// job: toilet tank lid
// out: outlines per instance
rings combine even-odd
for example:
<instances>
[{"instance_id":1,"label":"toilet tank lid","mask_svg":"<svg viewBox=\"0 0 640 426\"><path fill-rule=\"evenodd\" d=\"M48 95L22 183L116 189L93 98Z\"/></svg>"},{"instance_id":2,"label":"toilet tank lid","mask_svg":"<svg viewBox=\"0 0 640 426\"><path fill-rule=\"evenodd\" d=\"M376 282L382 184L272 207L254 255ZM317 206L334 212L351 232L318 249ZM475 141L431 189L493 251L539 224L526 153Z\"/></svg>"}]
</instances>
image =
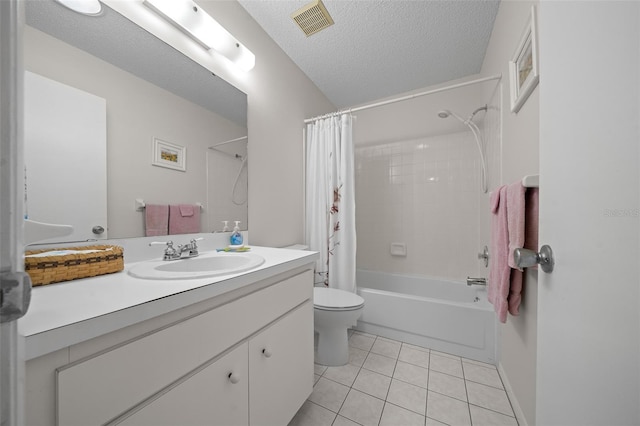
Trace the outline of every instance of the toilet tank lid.
<instances>
[{"instance_id":1,"label":"toilet tank lid","mask_svg":"<svg viewBox=\"0 0 640 426\"><path fill-rule=\"evenodd\" d=\"M299 244L296 244L288 246L282 247L286 249L299 250L308 250L309 247L307 245Z\"/></svg>"},{"instance_id":2,"label":"toilet tank lid","mask_svg":"<svg viewBox=\"0 0 640 426\"><path fill-rule=\"evenodd\" d=\"M356 294L342 290L324 287L314 287L314 305L316 306L328 308L351 308L360 306L364 304L364 299L360 296Z\"/></svg>"}]
</instances>

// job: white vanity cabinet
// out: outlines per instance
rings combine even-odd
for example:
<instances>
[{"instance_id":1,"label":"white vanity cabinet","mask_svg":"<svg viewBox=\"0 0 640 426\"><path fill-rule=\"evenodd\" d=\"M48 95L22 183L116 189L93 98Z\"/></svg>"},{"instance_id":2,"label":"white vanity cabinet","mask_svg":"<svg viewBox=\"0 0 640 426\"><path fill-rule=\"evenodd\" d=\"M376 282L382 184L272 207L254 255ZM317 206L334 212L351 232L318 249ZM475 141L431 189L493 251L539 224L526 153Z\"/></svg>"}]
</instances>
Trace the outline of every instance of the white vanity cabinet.
<instances>
[{"instance_id":1,"label":"white vanity cabinet","mask_svg":"<svg viewBox=\"0 0 640 426\"><path fill-rule=\"evenodd\" d=\"M255 290L246 289L242 295L219 303L212 299L211 308L196 311L188 308L170 314L170 321L155 320L135 332L99 337L89 344L76 350L72 347L27 362L27 422L31 425L188 425L286 425L310 394L313 386L313 336L312 271L304 268L252 285Z\"/></svg>"},{"instance_id":2,"label":"white vanity cabinet","mask_svg":"<svg viewBox=\"0 0 640 426\"><path fill-rule=\"evenodd\" d=\"M137 411L117 424L129 426L145 425L164 426L198 426L215 424L233 426L248 425L248 380L247 343L245 342L216 361L197 371L191 376Z\"/></svg>"},{"instance_id":3,"label":"white vanity cabinet","mask_svg":"<svg viewBox=\"0 0 640 426\"><path fill-rule=\"evenodd\" d=\"M146 425L151 426L194 426L211 425L230 426L253 425L286 425L308 396L310 372L308 364L308 354L304 348L313 346L313 331L309 332L308 322L309 314L313 315L313 306L307 302L269 326L219 359L203 368L167 392L116 424L130 426Z\"/></svg>"},{"instance_id":4,"label":"white vanity cabinet","mask_svg":"<svg viewBox=\"0 0 640 426\"><path fill-rule=\"evenodd\" d=\"M291 414L297 412L309 395L309 372L313 383L313 372L308 370L308 359L313 360L313 326L309 327L308 317L313 318L313 302L308 302L264 330L249 341L249 392L250 424L255 426L272 425L286 425L291 419Z\"/></svg>"},{"instance_id":5,"label":"white vanity cabinet","mask_svg":"<svg viewBox=\"0 0 640 426\"><path fill-rule=\"evenodd\" d=\"M286 425L308 396L310 372L308 366L309 355L308 350L312 344L313 329L309 334L308 317L313 314L311 302L306 302L224 356L200 370L183 382L132 414L121 422L117 421L112 424L131 426L147 425L152 426L194 426L211 425L230 426L253 425L258 426L275 425Z\"/></svg>"}]
</instances>

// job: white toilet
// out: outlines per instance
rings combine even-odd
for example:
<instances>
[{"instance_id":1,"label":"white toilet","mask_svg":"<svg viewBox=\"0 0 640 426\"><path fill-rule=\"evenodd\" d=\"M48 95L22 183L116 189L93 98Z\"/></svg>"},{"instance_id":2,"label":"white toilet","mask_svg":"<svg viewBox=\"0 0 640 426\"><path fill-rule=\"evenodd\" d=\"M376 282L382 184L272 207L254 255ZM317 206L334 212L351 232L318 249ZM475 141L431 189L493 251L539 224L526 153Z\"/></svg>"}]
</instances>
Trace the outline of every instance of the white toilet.
<instances>
[{"instance_id":1,"label":"white toilet","mask_svg":"<svg viewBox=\"0 0 640 426\"><path fill-rule=\"evenodd\" d=\"M364 299L358 295L347 291L324 287L314 287L314 328L318 335L317 347L315 353L315 363L327 366L337 366L346 365L349 361L348 338L347 330L351 326L355 326L364 309Z\"/></svg>"}]
</instances>

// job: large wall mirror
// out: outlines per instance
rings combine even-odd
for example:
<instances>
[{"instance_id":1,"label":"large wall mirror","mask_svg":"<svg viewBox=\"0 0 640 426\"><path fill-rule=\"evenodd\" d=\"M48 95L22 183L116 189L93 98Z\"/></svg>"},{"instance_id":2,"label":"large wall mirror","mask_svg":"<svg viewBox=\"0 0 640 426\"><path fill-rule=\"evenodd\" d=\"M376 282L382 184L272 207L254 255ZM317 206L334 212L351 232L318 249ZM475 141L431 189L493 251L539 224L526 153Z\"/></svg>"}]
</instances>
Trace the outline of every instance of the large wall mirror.
<instances>
[{"instance_id":1,"label":"large wall mirror","mask_svg":"<svg viewBox=\"0 0 640 426\"><path fill-rule=\"evenodd\" d=\"M222 221L241 221L241 229L247 229L247 100L245 94L105 5L100 16L85 16L69 10L52 0L27 0L24 39L24 64L27 71L106 100L106 189L103 182L96 181L91 190L106 191L107 217L106 235L110 238L140 237L145 235L145 209L140 205L201 204L201 232L222 231ZM74 166L64 166L69 170L48 171L42 182L50 181L56 194L55 201L47 201L52 211L58 202L62 205L74 205L75 213L83 215L82 195L56 184L56 174L64 171L74 173ZM179 167L167 167L164 154L177 148ZM39 167L30 168L27 156L27 176L39 173ZM83 173L76 173L75 180L84 181ZM37 200L28 199L28 203L36 206ZM32 220L47 221L31 215Z\"/></svg>"}]
</instances>

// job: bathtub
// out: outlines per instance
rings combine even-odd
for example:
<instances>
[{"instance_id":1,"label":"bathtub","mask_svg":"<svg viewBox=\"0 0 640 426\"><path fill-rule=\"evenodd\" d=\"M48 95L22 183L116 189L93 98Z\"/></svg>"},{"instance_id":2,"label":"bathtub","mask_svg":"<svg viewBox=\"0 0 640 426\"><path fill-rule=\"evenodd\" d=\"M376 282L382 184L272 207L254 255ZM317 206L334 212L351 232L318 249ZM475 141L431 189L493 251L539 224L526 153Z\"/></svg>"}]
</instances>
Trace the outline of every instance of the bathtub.
<instances>
[{"instance_id":1,"label":"bathtub","mask_svg":"<svg viewBox=\"0 0 640 426\"><path fill-rule=\"evenodd\" d=\"M357 293L366 300L363 313L356 326L357 330L424 347L492 364L496 364L496 337L497 325L493 307L487 300L484 287L474 286L468 287L466 283L361 270L357 270Z\"/></svg>"}]
</instances>

